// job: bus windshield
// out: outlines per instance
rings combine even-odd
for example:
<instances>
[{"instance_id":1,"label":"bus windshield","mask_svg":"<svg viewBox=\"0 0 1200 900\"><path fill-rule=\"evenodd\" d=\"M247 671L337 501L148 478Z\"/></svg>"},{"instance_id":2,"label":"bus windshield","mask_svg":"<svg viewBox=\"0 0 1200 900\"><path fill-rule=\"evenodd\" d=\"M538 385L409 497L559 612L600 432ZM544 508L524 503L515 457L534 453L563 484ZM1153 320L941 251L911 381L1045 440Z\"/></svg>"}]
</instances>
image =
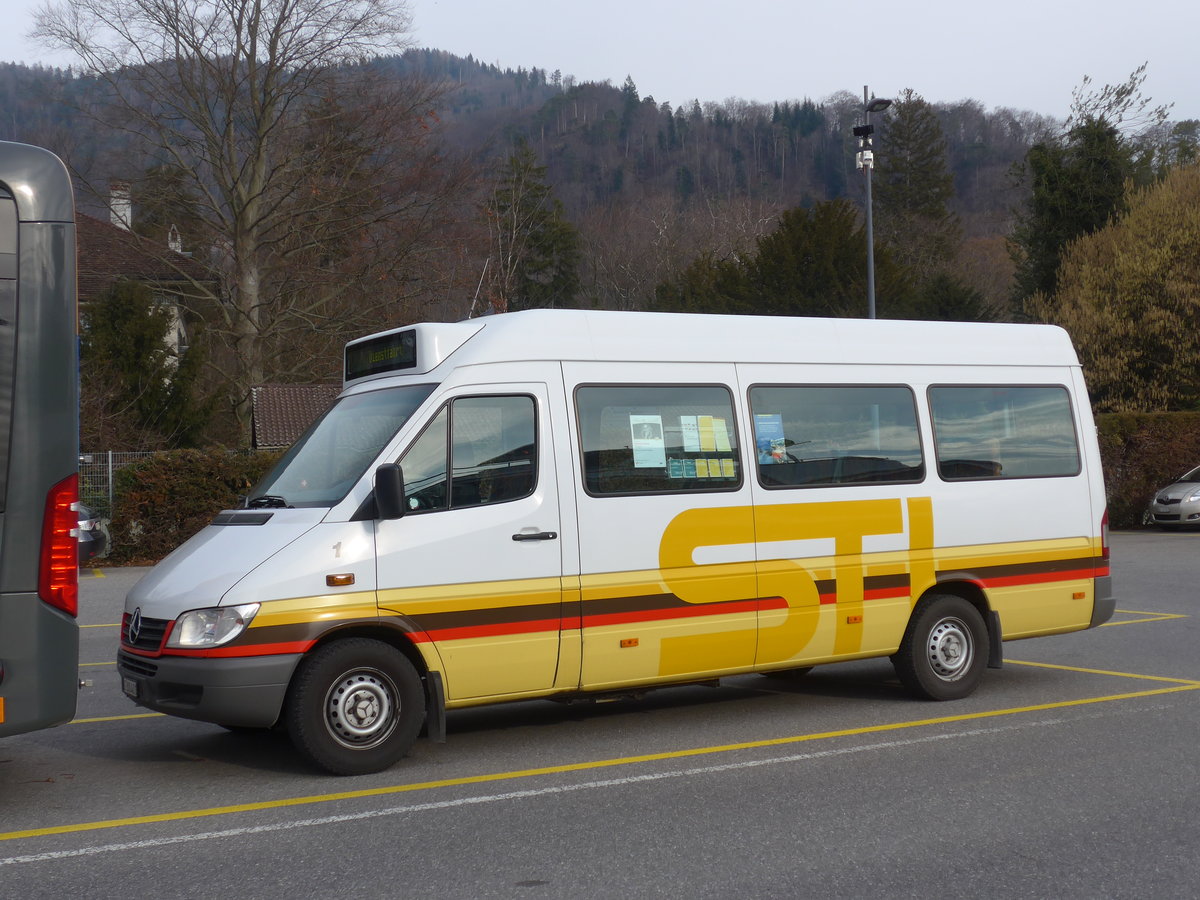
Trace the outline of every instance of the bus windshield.
<instances>
[{"instance_id":1,"label":"bus windshield","mask_svg":"<svg viewBox=\"0 0 1200 900\"><path fill-rule=\"evenodd\" d=\"M343 397L297 441L248 496L246 506L253 507L330 507L340 501L360 478L393 436L432 392L436 385L423 384L390 388Z\"/></svg>"}]
</instances>

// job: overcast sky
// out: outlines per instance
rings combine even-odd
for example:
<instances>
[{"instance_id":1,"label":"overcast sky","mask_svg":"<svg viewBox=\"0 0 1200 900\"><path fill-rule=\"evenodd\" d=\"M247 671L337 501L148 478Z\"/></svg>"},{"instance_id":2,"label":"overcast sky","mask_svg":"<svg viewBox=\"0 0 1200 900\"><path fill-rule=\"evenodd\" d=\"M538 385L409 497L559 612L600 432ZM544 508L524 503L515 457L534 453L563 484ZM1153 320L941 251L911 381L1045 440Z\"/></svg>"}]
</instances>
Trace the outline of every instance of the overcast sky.
<instances>
[{"instance_id":1,"label":"overcast sky","mask_svg":"<svg viewBox=\"0 0 1200 900\"><path fill-rule=\"evenodd\" d=\"M841 89L860 94L865 84L878 96L890 96L909 86L933 103L975 98L987 108L1010 107L1063 117L1069 109L1072 91L1089 74L1094 86L1123 83L1138 65L1150 63L1143 91L1157 103L1174 103L1172 119L1200 118L1200 1L1160 0L1155 3L1049 0L1006 0L987 4L945 0L921 0L906 4L891 0L484 0L411 0L414 43L509 67L556 69L581 81L610 81L618 87L631 75L641 94L675 105L734 97L765 102L809 97L817 101ZM6 0L8 26L0 32L0 60L66 65L67 57L52 57L26 37L39 0Z\"/></svg>"}]
</instances>

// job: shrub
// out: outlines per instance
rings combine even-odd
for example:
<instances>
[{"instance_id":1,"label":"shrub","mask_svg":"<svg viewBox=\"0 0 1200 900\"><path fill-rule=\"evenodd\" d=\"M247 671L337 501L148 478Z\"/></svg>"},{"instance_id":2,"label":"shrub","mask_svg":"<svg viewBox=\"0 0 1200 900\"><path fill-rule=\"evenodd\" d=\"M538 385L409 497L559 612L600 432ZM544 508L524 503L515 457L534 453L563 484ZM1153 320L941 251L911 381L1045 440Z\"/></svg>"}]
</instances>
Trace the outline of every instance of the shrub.
<instances>
[{"instance_id":1,"label":"shrub","mask_svg":"<svg viewBox=\"0 0 1200 900\"><path fill-rule=\"evenodd\" d=\"M1154 491L1200 463L1200 412L1172 413L1112 413L1097 416L1097 428L1104 469L1110 524L1114 527L1136 527L1141 525L1143 515Z\"/></svg>"},{"instance_id":2,"label":"shrub","mask_svg":"<svg viewBox=\"0 0 1200 900\"><path fill-rule=\"evenodd\" d=\"M178 450L160 453L123 468L117 472L112 526L113 548L108 562L119 565L153 564L207 525L219 511L240 506L240 500L280 456L278 452L232 452L224 450Z\"/></svg>"}]
</instances>

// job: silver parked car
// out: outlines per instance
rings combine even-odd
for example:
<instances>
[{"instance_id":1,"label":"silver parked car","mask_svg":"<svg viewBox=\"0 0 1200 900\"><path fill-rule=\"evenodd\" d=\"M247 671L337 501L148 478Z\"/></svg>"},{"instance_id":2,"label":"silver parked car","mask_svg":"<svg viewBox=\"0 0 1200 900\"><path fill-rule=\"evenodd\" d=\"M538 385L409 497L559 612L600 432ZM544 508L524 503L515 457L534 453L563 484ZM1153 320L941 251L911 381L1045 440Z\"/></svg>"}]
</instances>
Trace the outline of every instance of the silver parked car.
<instances>
[{"instance_id":1,"label":"silver parked car","mask_svg":"<svg viewBox=\"0 0 1200 900\"><path fill-rule=\"evenodd\" d=\"M1178 527L1184 525L1200 525L1200 467L1196 467L1181 476L1174 482L1158 490L1148 508L1148 522L1166 528Z\"/></svg>"},{"instance_id":2,"label":"silver parked car","mask_svg":"<svg viewBox=\"0 0 1200 900\"><path fill-rule=\"evenodd\" d=\"M109 542L109 534L106 520L101 519L86 505L78 503L78 564L82 566L86 565L96 558L107 554Z\"/></svg>"}]
</instances>

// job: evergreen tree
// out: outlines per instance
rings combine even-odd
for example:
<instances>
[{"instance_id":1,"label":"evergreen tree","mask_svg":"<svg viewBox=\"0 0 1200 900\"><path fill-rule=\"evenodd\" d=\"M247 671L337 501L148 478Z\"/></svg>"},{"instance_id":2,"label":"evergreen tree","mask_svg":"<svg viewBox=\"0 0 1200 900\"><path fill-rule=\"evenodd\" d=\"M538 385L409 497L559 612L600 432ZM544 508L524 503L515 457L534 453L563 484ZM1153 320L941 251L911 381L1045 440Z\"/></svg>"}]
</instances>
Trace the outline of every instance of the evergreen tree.
<instances>
[{"instance_id":1,"label":"evergreen tree","mask_svg":"<svg viewBox=\"0 0 1200 900\"><path fill-rule=\"evenodd\" d=\"M676 278L656 285L653 308L660 311L722 314L742 314L754 312L751 298L747 296L750 289L750 281L742 258L720 259L710 252L704 252L687 266Z\"/></svg>"},{"instance_id":2,"label":"evergreen tree","mask_svg":"<svg viewBox=\"0 0 1200 900\"><path fill-rule=\"evenodd\" d=\"M151 290L141 283L117 282L104 297L88 306L81 338L81 445L119 450L165 449L197 446L203 442L205 428L213 413L213 400L197 398L197 383L204 357L196 341L182 354L167 344L173 318L170 308L155 303Z\"/></svg>"},{"instance_id":3,"label":"evergreen tree","mask_svg":"<svg viewBox=\"0 0 1200 900\"><path fill-rule=\"evenodd\" d=\"M1130 180L1145 186L1156 177L1154 161L1161 157L1160 136L1170 108L1166 106L1150 107L1151 101L1140 93L1147 65L1143 64L1124 83L1089 92L1090 78L1073 91L1072 110L1062 134L1034 144L1015 173L1029 179L1031 194L1026 209L1019 215L1009 244L1016 267L1015 296L1020 303L1038 293L1051 296L1057 288L1058 270L1064 249L1072 240L1094 232L1125 211L1126 183Z\"/></svg>"},{"instance_id":4,"label":"evergreen tree","mask_svg":"<svg viewBox=\"0 0 1200 900\"><path fill-rule=\"evenodd\" d=\"M947 166L947 145L933 107L911 89L905 89L889 109L883 133L876 142L876 167L873 181L875 205L875 232L880 242L890 246L897 259L911 268L921 280L932 278L951 260L959 243L960 231L958 220L947 208L954 195L953 178Z\"/></svg>"},{"instance_id":5,"label":"evergreen tree","mask_svg":"<svg viewBox=\"0 0 1200 900\"><path fill-rule=\"evenodd\" d=\"M546 167L539 164L532 148L521 140L510 156L486 205L486 212L492 235L490 275L490 291L493 307L501 312L533 308L573 306L579 285L580 239L576 229L565 217L562 206L545 180Z\"/></svg>"},{"instance_id":6,"label":"evergreen tree","mask_svg":"<svg viewBox=\"0 0 1200 900\"><path fill-rule=\"evenodd\" d=\"M925 320L958 321L993 321L997 319L996 311L987 304L982 293L966 284L947 271L942 271L925 280L916 291L910 317Z\"/></svg>"},{"instance_id":7,"label":"evergreen tree","mask_svg":"<svg viewBox=\"0 0 1200 900\"><path fill-rule=\"evenodd\" d=\"M1089 116L1075 126L1061 139L1040 142L1029 149L1024 166L1031 183L1031 193L1026 210L1019 215L1012 236L1013 257L1016 264L1015 283L1017 299L1022 301L1037 293L1052 295L1057 288L1059 263L1064 250L1071 240L1095 231L1124 210L1125 183L1134 173L1133 148L1105 118Z\"/></svg>"},{"instance_id":8,"label":"evergreen tree","mask_svg":"<svg viewBox=\"0 0 1200 900\"><path fill-rule=\"evenodd\" d=\"M811 209L795 208L781 214L777 229L757 241L754 252L719 261L707 254L693 262L678 279L660 284L656 290L657 309L697 312L772 315L859 316L866 314L866 244L864 228L853 205L845 199L815 204ZM880 314L886 317L910 317L916 297L908 271L894 261L886 247L876 252L876 275Z\"/></svg>"}]
</instances>

